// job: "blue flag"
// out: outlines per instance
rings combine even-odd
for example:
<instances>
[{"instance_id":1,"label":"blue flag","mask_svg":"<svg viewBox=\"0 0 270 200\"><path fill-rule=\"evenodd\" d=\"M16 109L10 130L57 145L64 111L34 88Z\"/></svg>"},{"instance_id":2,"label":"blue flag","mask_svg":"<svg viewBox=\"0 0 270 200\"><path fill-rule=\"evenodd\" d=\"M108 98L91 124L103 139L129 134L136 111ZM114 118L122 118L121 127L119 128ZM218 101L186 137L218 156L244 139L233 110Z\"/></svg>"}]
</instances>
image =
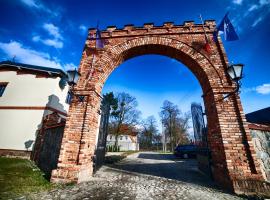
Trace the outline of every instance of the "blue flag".
<instances>
[{"instance_id":1,"label":"blue flag","mask_svg":"<svg viewBox=\"0 0 270 200\"><path fill-rule=\"evenodd\" d=\"M104 42L102 38L101 37L101 33L99 29L97 27L96 36L96 48L104 48Z\"/></svg>"},{"instance_id":2,"label":"blue flag","mask_svg":"<svg viewBox=\"0 0 270 200\"><path fill-rule=\"evenodd\" d=\"M228 11L226 14L219 25L214 33L214 37L215 41L217 41L217 37L219 32L223 32L224 34L224 39L227 41L232 41L237 40L239 39L237 34L233 26L228 17L228 13L229 15Z\"/></svg>"}]
</instances>

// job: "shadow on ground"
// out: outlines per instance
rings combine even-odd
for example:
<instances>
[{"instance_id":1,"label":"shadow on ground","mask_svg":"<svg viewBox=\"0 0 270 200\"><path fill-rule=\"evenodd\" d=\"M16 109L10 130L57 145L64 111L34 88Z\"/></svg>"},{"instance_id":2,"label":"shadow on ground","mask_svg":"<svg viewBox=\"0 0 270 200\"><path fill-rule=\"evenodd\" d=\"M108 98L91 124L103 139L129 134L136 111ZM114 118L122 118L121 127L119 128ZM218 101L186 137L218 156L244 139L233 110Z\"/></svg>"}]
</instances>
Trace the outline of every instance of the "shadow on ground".
<instances>
[{"instance_id":1,"label":"shadow on ground","mask_svg":"<svg viewBox=\"0 0 270 200\"><path fill-rule=\"evenodd\" d=\"M172 154L161 154L145 153L140 153L138 156L138 158L146 159L157 160L165 160L163 161L169 160L173 160L177 158Z\"/></svg>"},{"instance_id":2,"label":"shadow on ground","mask_svg":"<svg viewBox=\"0 0 270 200\"><path fill-rule=\"evenodd\" d=\"M212 188L219 189L219 188L212 179L204 174L198 170L197 163L196 159L179 159L175 157L171 154L145 153L141 153L136 157L140 159L126 159L120 162L110 165L110 167L127 171L128 172L133 172L141 174L149 175L166 178L188 183L190 183Z\"/></svg>"}]
</instances>

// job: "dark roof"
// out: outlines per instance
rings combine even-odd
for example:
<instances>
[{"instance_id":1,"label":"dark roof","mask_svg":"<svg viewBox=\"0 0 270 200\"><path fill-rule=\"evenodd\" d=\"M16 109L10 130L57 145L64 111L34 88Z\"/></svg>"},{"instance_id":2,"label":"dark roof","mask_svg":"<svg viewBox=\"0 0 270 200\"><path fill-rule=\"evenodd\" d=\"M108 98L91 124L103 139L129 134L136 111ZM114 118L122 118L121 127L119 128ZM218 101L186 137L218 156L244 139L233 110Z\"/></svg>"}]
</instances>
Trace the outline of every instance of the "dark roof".
<instances>
[{"instance_id":1,"label":"dark roof","mask_svg":"<svg viewBox=\"0 0 270 200\"><path fill-rule=\"evenodd\" d=\"M3 61L1 62L0 63L0 68L7 67L13 67L19 69L24 69L31 70L39 72L45 72L51 74L59 75L61 77L66 76L66 74L63 70L54 68L40 66L27 64L20 63L9 61Z\"/></svg>"},{"instance_id":2,"label":"dark roof","mask_svg":"<svg viewBox=\"0 0 270 200\"><path fill-rule=\"evenodd\" d=\"M246 118L248 122L253 123L261 124L270 125L270 107L268 107L257 111L246 114Z\"/></svg>"}]
</instances>

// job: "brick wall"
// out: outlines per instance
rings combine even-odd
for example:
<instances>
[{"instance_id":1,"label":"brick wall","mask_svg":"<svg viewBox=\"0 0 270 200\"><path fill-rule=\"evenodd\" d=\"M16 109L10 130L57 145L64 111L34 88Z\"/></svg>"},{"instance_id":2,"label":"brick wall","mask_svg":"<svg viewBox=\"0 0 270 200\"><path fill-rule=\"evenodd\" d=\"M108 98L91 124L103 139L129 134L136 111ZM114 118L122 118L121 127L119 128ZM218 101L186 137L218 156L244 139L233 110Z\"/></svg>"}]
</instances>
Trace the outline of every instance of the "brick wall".
<instances>
[{"instance_id":1,"label":"brick wall","mask_svg":"<svg viewBox=\"0 0 270 200\"><path fill-rule=\"evenodd\" d=\"M21 150L4 149L0 149L0 156L11 157L30 159L31 153L31 151Z\"/></svg>"},{"instance_id":2,"label":"brick wall","mask_svg":"<svg viewBox=\"0 0 270 200\"><path fill-rule=\"evenodd\" d=\"M94 153L95 139L98 127L98 113L100 102L100 96L104 83L113 70L126 60L140 55L151 54L155 54L164 55L175 59L183 63L191 70L198 80L202 88L206 111L209 131L208 130L209 146L212 152L213 164L213 175L217 183L230 190L234 190L234 186L233 181L243 177L254 180L261 180L262 176L255 153L239 97L236 93L225 100L221 100L224 95L234 90L236 85L231 82L226 72L228 62L225 51L220 39L217 43L211 42L211 54L204 51L205 38L202 24L194 24L194 22L186 22L180 26L169 22L161 26L155 26L151 23L145 24L141 27L135 27L132 25L128 25L121 29L111 26L101 33L106 43L105 48L96 50L95 47L95 40L89 36L95 34L96 29L90 29L82 55L79 71L81 74L80 80L75 88L76 95L88 95L84 101L80 103L79 98L74 98L71 104L65 129L58 166L58 169L54 171L51 181L56 182L68 182L72 181L79 182L89 180L92 174L92 157ZM215 26L215 21L205 21L204 26L207 35L211 41Z\"/></svg>"}]
</instances>

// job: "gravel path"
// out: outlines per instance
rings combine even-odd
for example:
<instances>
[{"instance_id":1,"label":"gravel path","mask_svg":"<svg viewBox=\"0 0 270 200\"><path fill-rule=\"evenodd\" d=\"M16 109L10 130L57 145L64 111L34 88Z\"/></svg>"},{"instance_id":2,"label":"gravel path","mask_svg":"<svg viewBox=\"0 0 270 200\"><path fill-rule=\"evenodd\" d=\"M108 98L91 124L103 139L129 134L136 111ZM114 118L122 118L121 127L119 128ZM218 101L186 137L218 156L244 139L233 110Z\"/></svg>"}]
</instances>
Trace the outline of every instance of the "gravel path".
<instances>
[{"instance_id":1,"label":"gravel path","mask_svg":"<svg viewBox=\"0 0 270 200\"><path fill-rule=\"evenodd\" d=\"M242 198L229 194L217 189L212 181L199 172L196 168L196 160L176 160L170 155L159 154L150 152L145 152L141 153L133 154L115 165L109 166L103 166L95 175L91 181L48 192L31 195L32 199L46 200L53 199L77 199L114 200L127 199L136 200L147 200L158 199L156 200L191 199L212 200L223 199L234 200Z\"/></svg>"}]
</instances>

